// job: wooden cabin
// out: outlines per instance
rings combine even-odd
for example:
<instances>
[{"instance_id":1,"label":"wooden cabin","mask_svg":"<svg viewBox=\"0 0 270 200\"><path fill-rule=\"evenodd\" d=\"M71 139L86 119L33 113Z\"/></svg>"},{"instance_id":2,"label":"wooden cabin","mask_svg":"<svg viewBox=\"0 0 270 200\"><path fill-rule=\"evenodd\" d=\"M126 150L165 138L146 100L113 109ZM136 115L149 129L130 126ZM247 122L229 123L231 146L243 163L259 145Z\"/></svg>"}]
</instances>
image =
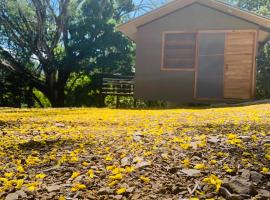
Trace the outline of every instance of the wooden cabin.
<instances>
[{"instance_id":1,"label":"wooden cabin","mask_svg":"<svg viewBox=\"0 0 270 200\"><path fill-rule=\"evenodd\" d=\"M205 101L218 102L223 101L225 102L243 100L249 100L255 98L256 78L256 58L259 47L269 41L270 37L270 19L265 18L218 1L212 0L175 0L162 7L119 26L117 29L136 43L135 98L141 98L147 100L162 100L174 102L197 102Z\"/></svg>"}]
</instances>

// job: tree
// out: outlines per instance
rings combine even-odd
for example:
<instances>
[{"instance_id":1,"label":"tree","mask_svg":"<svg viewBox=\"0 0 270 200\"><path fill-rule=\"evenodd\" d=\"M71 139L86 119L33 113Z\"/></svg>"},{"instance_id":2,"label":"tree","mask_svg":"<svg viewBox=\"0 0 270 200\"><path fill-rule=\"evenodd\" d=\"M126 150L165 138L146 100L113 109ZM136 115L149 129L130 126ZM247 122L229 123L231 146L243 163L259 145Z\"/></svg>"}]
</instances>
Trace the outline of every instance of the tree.
<instances>
[{"instance_id":1,"label":"tree","mask_svg":"<svg viewBox=\"0 0 270 200\"><path fill-rule=\"evenodd\" d=\"M0 68L7 69L11 71L27 81L30 87L35 88L43 93L50 101L53 107L63 107L65 104L65 87L71 73L82 71L92 71L98 68L104 71L124 65L131 61L130 54L132 50L132 46L128 40L114 30L115 25L120 21L122 16L133 9L132 0L0 0Z\"/></svg>"},{"instance_id":2,"label":"tree","mask_svg":"<svg viewBox=\"0 0 270 200\"><path fill-rule=\"evenodd\" d=\"M270 17L270 0L255 0L257 1L251 0L222 0L224 1L237 6L242 9L250 11L266 17Z\"/></svg>"},{"instance_id":3,"label":"tree","mask_svg":"<svg viewBox=\"0 0 270 200\"><path fill-rule=\"evenodd\" d=\"M131 19L137 17L153 10L173 0L134 0L134 8L132 12L128 13L127 18L127 19Z\"/></svg>"},{"instance_id":4,"label":"tree","mask_svg":"<svg viewBox=\"0 0 270 200\"><path fill-rule=\"evenodd\" d=\"M28 92L26 86L26 84L15 75L11 72L6 70L0 69L0 106L9 107L21 107L21 104L26 102L26 95Z\"/></svg>"}]
</instances>

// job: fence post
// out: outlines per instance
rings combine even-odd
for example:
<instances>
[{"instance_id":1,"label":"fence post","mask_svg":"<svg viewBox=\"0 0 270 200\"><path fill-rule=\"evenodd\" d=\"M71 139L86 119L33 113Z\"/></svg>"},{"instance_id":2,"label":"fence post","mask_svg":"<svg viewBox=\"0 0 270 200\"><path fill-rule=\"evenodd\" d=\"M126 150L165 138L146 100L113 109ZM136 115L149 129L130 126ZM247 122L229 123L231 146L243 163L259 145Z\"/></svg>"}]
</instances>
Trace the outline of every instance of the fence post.
<instances>
[{"instance_id":1,"label":"fence post","mask_svg":"<svg viewBox=\"0 0 270 200\"><path fill-rule=\"evenodd\" d=\"M137 106L137 101L133 96L133 107L136 108Z\"/></svg>"},{"instance_id":2,"label":"fence post","mask_svg":"<svg viewBox=\"0 0 270 200\"><path fill-rule=\"evenodd\" d=\"M119 108L119 97L120 96L116 95L116 108Z\"/></svg>"}]
</instances>

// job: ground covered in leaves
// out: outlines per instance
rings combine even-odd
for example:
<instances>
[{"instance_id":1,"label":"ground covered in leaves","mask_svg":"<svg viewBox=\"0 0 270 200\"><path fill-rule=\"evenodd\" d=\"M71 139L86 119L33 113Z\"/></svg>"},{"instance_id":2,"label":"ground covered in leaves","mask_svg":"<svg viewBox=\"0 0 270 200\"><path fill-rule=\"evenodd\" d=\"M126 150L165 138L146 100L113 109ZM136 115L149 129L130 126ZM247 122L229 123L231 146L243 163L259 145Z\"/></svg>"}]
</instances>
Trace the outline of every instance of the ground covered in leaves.
<instances>
[{"instance_id":1,"label":"ground covered in leaves","mask_svg":"<svg viewBox=\"0 0 270 200\"><path fill-rule=\"evenodd\" d=\"M128 110L94 109L0 109L0 199L93 199L213 199L270 199L270 104L252 106L227 108L198 108L158 110Z\"/></svg>"}]
</instances>

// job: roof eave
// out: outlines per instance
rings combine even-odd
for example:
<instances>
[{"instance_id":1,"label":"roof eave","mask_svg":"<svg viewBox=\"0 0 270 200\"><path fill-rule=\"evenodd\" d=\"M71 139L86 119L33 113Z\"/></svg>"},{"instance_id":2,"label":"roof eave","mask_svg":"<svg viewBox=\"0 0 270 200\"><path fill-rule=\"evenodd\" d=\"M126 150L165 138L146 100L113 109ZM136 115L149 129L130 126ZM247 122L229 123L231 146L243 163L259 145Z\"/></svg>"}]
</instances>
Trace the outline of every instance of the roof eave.
<instances>
[{"instance_id":1,"label":"roof eave","mask_svg":"<svg viewBox=\"0 0 270 200\"><path fill-rule=\"evenodd\" d=\"M136 36L137 28L146 24L167 14L171 13L175 11L183 8L194 3L198 3L215 9L233 16L237 17L255 24L259 25L262 30L268 30L266 31L270 33L270 19L265 18L255 14L240 9L230 5L218 1L212 0L181 0L183 1L176 0L165 5L146 14L132 20L126 23L122 24L117 27L117 30L121 32L127 36L135 42L136 42Z\"/></svg>"}]
</instances>

